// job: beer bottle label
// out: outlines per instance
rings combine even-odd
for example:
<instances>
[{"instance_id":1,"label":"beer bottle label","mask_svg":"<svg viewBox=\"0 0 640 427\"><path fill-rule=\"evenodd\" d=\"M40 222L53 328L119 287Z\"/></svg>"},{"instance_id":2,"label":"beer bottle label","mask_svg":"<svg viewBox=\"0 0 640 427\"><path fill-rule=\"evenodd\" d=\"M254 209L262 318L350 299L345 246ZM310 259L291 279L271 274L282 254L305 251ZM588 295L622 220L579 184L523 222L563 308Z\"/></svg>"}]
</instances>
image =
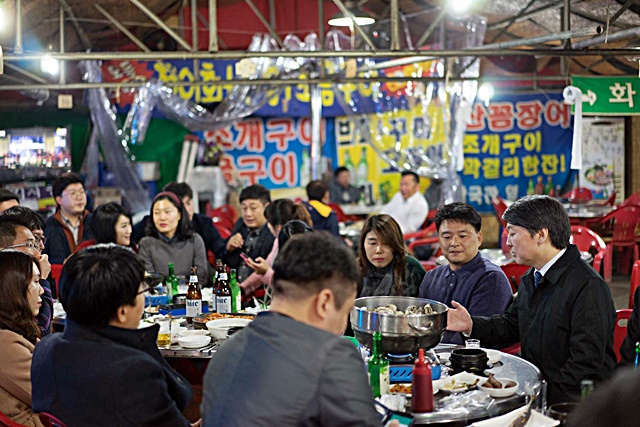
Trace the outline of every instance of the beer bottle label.
<instances>
[{"instance_id":1,"label":"beer bottle label","mask_svg":"<svg viewBox=\"0 0 640 427\"><path fill-rule=\"evenodd\" d=\"M388 394L390 389L390 378L389 367L387 366L383 366L381 367L380 368L380 378L379 382L380 392L381 395Z\"/></svg>"},{"instance_id":2,"label":"beer bottle label","mask_svg":"<svg viewBox=\"0 0 640 427\"><path fill-rule=\"evenodd\" d=\"M202 300L200 299L187 299L186 302L186 315L188 318L192 318L196 317L200 314L202 313Z\"/></svg>"},{"instance_id":3,"label":"beer bottle label","mask_svg":"<svg viewBox=\"0 0 640 427\"><path fill-rule=\"evenodd\" d=\"M219 296L216 298L217 302L217 312L223 314L228 314L232 313L231 300L231 296Z\"/></svg>"}]
</instances>

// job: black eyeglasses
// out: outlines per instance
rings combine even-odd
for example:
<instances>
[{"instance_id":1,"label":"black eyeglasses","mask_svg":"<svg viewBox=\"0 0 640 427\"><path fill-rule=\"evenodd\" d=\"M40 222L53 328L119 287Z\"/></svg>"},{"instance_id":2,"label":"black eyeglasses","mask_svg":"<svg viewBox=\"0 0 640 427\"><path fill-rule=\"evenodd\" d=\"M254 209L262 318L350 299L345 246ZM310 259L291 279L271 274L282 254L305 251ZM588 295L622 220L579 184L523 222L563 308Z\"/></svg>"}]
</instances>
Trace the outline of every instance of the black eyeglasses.
<instances>
[{"instance_id":1,"label":"black eyeglasses","mask_svg":"<svg viewBox=\"0 0 640 427\"><path fill-rule=\"evenodd\" d=\"M150 294L150 287L148 285L144 285L146 286L142 290L137 293L137 295L143 294L145 296L149 296Z\"/></svg>"}]
</instances>

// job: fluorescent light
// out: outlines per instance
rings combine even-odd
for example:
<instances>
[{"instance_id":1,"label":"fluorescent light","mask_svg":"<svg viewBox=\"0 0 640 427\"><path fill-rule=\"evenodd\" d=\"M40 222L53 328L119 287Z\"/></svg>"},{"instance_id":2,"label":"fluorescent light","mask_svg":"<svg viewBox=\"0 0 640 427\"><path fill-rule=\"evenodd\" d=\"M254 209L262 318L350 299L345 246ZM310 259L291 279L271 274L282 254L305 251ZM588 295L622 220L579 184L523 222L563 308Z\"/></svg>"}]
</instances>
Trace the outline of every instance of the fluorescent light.
<instances>
[{"instance_id":1,"label":"fluorescent light","mask_svg":"<svg viewBox=\"0 0 640 427\"><path fill-rule=\"evenodd\" d=\"M348 27L353 26L353 21L358 25L363 26L370 25L375 23L375 19L369 16L359 16L354 13L354 20L341 14L337 14L328 21L329 25L333 26L342 27Z\"/></svg>"}]
</instances>

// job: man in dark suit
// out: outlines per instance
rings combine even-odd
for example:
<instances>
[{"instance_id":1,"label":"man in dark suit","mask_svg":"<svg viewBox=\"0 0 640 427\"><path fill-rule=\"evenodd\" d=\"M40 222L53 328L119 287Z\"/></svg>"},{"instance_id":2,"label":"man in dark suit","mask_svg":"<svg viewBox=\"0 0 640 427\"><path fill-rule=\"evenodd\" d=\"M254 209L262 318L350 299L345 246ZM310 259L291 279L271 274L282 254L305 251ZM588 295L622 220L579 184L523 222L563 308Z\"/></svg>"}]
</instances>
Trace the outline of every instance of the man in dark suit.
<instances>
[{"instance_id":1,"label":"man in dark suit","mask_svg":"<svg viewBox=\"0 0 640 427\"><path fill-rule=\"evenodd\" d=\"M579 400L582 380L602 381L609 378L616 363L613 341L616 313L609 288L597 272L582 259L576 246L569 244L570 224L566 211L558 201L547 196L534 195L522 198L511 205L503 215L508 233L507 243L517 263L533 266L522 278L517 298L504 314L490 317L470 316L464 307L454 301L448 315L448 330L462 332L465 336L480 339L485 346L506 346L519 341L522 349L522 357L536 365L548 384L548 402L553 403Z\"/></svg>"}]
</instances>

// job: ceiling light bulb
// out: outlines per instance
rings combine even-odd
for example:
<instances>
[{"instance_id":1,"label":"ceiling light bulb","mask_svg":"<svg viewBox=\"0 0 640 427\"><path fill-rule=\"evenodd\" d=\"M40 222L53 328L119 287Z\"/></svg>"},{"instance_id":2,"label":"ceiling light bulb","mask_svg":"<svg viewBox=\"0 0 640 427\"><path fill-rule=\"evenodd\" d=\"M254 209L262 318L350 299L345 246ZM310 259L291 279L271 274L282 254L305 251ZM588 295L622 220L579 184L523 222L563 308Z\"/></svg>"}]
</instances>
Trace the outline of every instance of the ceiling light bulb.
<instances>
[{"instance_id":1,"label":"ceiling light bulb","mask_svg":"<svg viewBox=\"0 0 640 427\"><path fill-rule=\"evenodd\" d=\"M59 72L59 62L48 54L47 54L42 57L41 62L41 70L46 73L53 75L57 75Z\"/></svg>"},{"instance_id":2,"label":"ceiling light bulb","mask_svg":"<svg viewBox=\"0 0 640 427\"><path fill-rule=\"evenodd\" d=\"M463 14L467 12L471 5L473 1L474 0L449 0L447 7L455 14Z\"/></svg>"}]
</instances>

